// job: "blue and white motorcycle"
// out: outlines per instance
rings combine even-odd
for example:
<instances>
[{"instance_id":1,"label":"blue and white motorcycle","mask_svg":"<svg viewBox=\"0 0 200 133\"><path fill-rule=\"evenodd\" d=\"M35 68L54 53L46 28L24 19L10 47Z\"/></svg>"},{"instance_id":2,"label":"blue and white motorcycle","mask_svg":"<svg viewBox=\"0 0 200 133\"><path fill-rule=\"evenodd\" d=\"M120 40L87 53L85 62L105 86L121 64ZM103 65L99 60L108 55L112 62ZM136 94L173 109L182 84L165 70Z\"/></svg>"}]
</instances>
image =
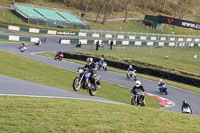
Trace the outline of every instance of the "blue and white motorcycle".
<instances>
[{"instance_id":1,"label":"blue and white motorcycle","mask_svg":"<svg viewBox=\"0 0 200 133\"><path fill-rule=\"evenodd\" d=\"M100 89L100 83L101 77L99 76L94 75L95 78L96 76L95 81L91 81L91 74L92 76L91 71L90 73L87 69L80 67L82 68L78 68L77 71L78 73L79 71L79 75L74 79L73 84L73 88L76 92L77 91L82 88L83 89L89 90L89 94L92 96L95 96L98 90L99 87Z\"/></svg>"},{"instance_id":2,"label":"blue and white motorcycle","mask_svg":"<svg viewBox=\"0 0 200 133\"><path fill-rule=\"evenodd\" d=\"M163 93L167 95L168 95L167 88L165 84L158 84L158 89L159 89L161 94L163 94Z\"/></svg>"}]
</instances>

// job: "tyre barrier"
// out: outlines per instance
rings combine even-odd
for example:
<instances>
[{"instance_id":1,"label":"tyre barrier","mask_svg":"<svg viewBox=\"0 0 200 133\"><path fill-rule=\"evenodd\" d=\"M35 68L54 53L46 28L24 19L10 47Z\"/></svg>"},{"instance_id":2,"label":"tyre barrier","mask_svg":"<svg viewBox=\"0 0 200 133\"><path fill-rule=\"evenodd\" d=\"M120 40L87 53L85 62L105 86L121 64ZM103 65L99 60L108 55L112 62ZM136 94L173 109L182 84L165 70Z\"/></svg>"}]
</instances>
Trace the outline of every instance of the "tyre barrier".
<instances>
[{"instance_id":1,"label":"tyre barrier","mask_svg":"<svg viewBox=\"0 0 200 133\"><path fill-rule=\"evenodd\" d=\"M143 74L152 76L173 81L180 83L197 87L200 87L200 80L198 79L193 78L189 77L183 76L176 74L168 72L157 70L149 68L145 68L138 66L133 65L133 68L137 70L137 72ZM120 69L125 70L127 70L129 66L129 64L124 63L115 61L107 60L105 58L105 60L108 65L109 66ZM64 58L74 59L77 60L86 61L87 58L92 56L83 55L73 54L68 53L64 53ZM94 57L93 58L95 62L96 62L100 60L100 58Z\"/></svg>"}]
</instances>

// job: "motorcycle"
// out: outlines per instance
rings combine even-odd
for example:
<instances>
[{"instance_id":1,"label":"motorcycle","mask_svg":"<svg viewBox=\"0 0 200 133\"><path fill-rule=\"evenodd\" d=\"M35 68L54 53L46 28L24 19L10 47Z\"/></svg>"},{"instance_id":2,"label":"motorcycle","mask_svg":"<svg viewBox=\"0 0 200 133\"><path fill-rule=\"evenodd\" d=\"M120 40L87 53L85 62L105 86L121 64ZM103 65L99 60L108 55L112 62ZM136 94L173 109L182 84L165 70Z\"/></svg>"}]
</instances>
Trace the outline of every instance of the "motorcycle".
<instances>
[{"instance_id":1,"label":"motorcycle","mask_svg":"<svg viewBox=\"0 0 200 133\"><path fill-rule=\"evenodd\" d=\"M158 89L159 89L161 94L164 94L168 95L167 89L165 84L161 85L158 84Z\"/></svg>"},{"instance_id":2,"label":"motorcycle","mask_svg":"<svg viewBox=\"0 0 200 133\"><path fill-rule=\"evenodd\" d=\"M144 92L136 92L135 96L132 92L131 95L131 105L140 106L145 106L145 99Z\"/></svg>"},{"instance_id":3,"label":"motorcycle","mask_svg":"<svg viewBox=\"0 0 200 133\"><path fill-rule=\"evenodd\" d=\"M26 49L27 51L27 47L26 46L22 46L18 49L20 49L20 52L25 52Z\"/></svg>"},{"instance_id":4,"label":"motorcycle","mask_svg":"<svg viewBox=\"0 0 200 133\"><path fill-rule=\"evenodd\" d=\"M81 48L83 46L81 45L83 44L80 43L76 44L77 49L78 48Z\"/></svg>"},{"instance_id":5,"label":"motorcycle","mask_svg":"<svg viewBox=\"0 0 200 133\"><path fill-rule=\"evenodd\" d=\"M135 81L137 81L136 72L135 74L136 70L132 71L127 71L127 78L129 79L130 78L134 78Z\"/></svg>"},{"instance_id":6,"label":"motorcycle","mask_svg":"<svg viewBox=\"0 0 200 133\"><path fill-rule=\"evenodd\" d=\"M33 44L37 45L35 46L41 45L43 43L39 40Z\"/></svg>"},{"instance_id":7,"label":"motorcycle","mask_svg":"<svg viewBox=\"0 0 200 133\"><path fill-rule=\"evenodd\" d=\"M185 107L184 109L183 107L182 113L188 114L192 114L192 112L190 108L189 107Z\"/></svg>"},{"instance_id":8,"label":"motorcycle","mask_svg":"<svg viewBox=\"0 0 200 133\"><path fill-rule=\"evenodd\" d=\"M62 61L63 55L62 53L57 52L55 58L55 60L59 60Z\"/></svg>"},{"instance_id":9,"label":"motorcycle","mask_svg":"<svg viewBox=\"0 0 200 133\"><path fill-rule=\"evenodd\" d=\"M103 48L104 47L104 43L102 41L99 45L100 48Z\"/></svg>"},{"instance_id":10,"label":"motorcycle","mask_svg":"<svg viewBox=\"0 0 200 133\"><path fill-rule=\"evenodd\" d=\"M97 64L97 68L99 71L102 67L106 72L107 70L107 63L105 62L104 61L102 65L100 62L95 63Z\"/></svg>"},{"instance_id":11,"label":"motorcycle","mask_svg":"<svg viewBox=\"0 0 200 133\"><path fill-rule=\"evenodd\" d=\"M73 81L73 88L76 92L77 91L82 88L82 89L89 90L89 94L92 96L95 96L98 90L99 87L100 89L100 83L101 77L99 76L94 76L96 77L95 80L96 84L95 85L94 81L89 80L91 79L91 72L87 71L89 70L84 68L79 68L78 67L77 72L79 72L79 74Z\"/></svg>"}]
</instances>

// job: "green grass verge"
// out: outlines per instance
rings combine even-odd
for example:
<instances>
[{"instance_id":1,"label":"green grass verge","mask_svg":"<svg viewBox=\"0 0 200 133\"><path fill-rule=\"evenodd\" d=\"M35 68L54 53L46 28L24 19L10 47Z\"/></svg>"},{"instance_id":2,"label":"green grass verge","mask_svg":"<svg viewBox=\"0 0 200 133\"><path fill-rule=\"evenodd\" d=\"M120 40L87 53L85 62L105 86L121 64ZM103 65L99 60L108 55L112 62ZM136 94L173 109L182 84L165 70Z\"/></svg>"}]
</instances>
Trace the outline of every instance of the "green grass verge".
<instances>
[{"instance_id":1,"label":"green grass verge","mask_svg":"<svg viewBox=\"0 0 200 133\"><path fill-rule=\"evenodd\" d=\"M195 74L200 74L199 68L200 58L194 59L194 54L200 55L200 53L199 48L178 48L165 47L161 48L144 48L124 49L106 50L101 50L97 51L93 50L86 50L70 52L72 53L81 54L100 57L103 55L107 59L115 60L120 61L126 62L134 65L151 68L159 70L162 70L171 72L183 75L189 76L190 75L186 73L193 73L192 77L195 77ZM168 59L165 58L165 56L168 56ZM199 78L198 75L197 78Z\"/></svg>"},{"instance_id":2,"label":"green grass verge","mask_svg":"<svg viewBox=\"0 0 200 133\"><path fill-rule=\"evenodd\" d=\"M174 86L180 88L193 92L200 94L200 88L196 87L183 84L171 81L172 80L165 80L165 83L168 85ZM158 82L161 79L156 77L155 77L142 74L137 73L137 76L143 78L151 80ZM119 69L111 67L108 66L108 70L116 72L120 72L121 73L126 74L126 71ZM55 55L55 53L47 52L49 53L41 53L37 54L40 55L50 57L54 57ZM65 59L65 60L81 64L86 64L84 63L86 62L77 60L69 59Z\"/></svg>"},{"instance_id":3,"label":"green grass verge","mask_svg":"<svg viewBox=\"0 0 200 133\"><path fill-rule=\"evenodd\" d=\"M124 32L135 32L152 33L171 34L172 34L173 31L175 33L173 34L188 35L199 35L199 33L198 31L193 29L185 28L180 27L172 26L166 24L164 29L162 30L164 31L159 30L151 29L148 27L144 25L139 21L129 20L128 23L125 23L121 21L106 22L105 24L97 23L99 22L95 23L92 21L90 21L91 25L91 29L96 30L103 30L107 31L109 30L114 31L118 31L123 33Z\"/></svg>"},{"instance_id":4,"label":"green grass verge","mask_svg":"<svg viewBox=\"0 0 200 133\"><path fill-rule=\"evenodd\" d=\"M171 132L176 133L185 133L189 132L196 133L200 132L200 117L192 115L187 115L179 113L167 111L163 111L158 109L146 108L131 106L120 105L87 101L74 100L60 99L38 98L16 97L1 96L0 99L1 102L0 107L0 128L1 132L29 132L34 133L41 132L45 133L46 132L73 133L132 133L130 132L139 133L144 133L148 132L155 133L167 133Z\"/></svg>"},{"instance_id":5,"label":"green grass verge","mask_svg":"<svg viewBox=\"0 0 200 133\"><path fill-rule=\"evenodd\" d=\"M36 61L20 56L12 54L2 51L0 51L0 61L1 59L0 65L2 69L0 69L0 74L4 75L34 82L51 86L59 88L63 88L69 90L73 90L72 85L73 79L78 75L76 74L50 65ZM96 96L108 99L125 103L130 104L130 98L129 89L117 86L117 85L110 84L102 81L101 83L101 87L98 92ZM146 99L147 107L159 108L162 105L158 105L158 100L148 96L146 96ZM86 94L88 94L88 92L84 90L80 90L79 92ZM3 68L6 68L6 70L4 69Z\"/></svg>"}]
</instances>

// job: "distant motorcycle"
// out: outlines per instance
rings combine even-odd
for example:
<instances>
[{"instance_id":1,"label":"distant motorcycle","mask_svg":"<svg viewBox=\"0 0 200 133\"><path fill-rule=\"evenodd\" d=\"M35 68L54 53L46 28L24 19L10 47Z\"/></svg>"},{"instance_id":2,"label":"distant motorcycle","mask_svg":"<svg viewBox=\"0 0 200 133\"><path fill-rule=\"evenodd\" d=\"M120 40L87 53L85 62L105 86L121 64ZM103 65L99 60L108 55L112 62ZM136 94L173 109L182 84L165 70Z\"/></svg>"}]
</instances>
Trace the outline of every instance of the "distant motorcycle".
<instances>
[{"instance_id":1,"label":"distant motorcycle","mask_svg":"<svg viewBox=\"0 0 200 133\"><path fill-rule=\"evenodd\" d=\"M127 71L127 78L129 79L130 78L134 78L135 82L137 80L136 73L135 74L136 70L132 71Z\"/></svg>"},{"instance_id":2,"label":"distant motorcycle","mask_svg":"<svg viewBox=\"0 0 200 133\"><path fill-rule=\"evenodd\" d=\"M103 48L104 47L104 43L102 41L99 45L100 48Z\"/></svg>"},{"instance_id":3,"label":"distant motorcycle","mask_svg":"<svg viewBox=\"0 0 200 133\"><path fill-rule=\"evenodd\" d=\"M99 87L100 89L100 82L101 78L100 76L96 77L96 80L95 78L96 86L94 82L91 82L91 71L90 73L87 69L83 68L79 68L78 67L77 72L79 72L79 75L74 79L73 84L73 88L76 92L77 91L81 88L84 89L89 90L89 93L91 96L95 96L98 90Z\"/></svg>"},{"instance_id":4,"label":"distant motorcycle","mask_svg":"<svg viewBox=\"0 0 200 133\"><path fill-rule=\"evenodd\" d=\"M80 43L76 44L77 49L78 48L81 48L83 46L81 45L83 44Z\"/></svg>"},{"instance_id":5,"label":"distant motorcycle","mask_svg":"<svg viewBox=\"0 0 200 133\"><path fill-rule=\"evenodd\" d=\"M168 95L167 89L165 84L160 85L159 83L158 85L158 89L159 89L161 94L165 94Z\"/></svg>"},{"instance_id":6,"label":"distant motorcycle","mask_svg":"<svg viewBox=\"0 0 200 133\"><path fill-rule=\"evenodd\" d=\"M63 55L62 53L57 52L55 57L55 61L56 60L62 61Z\"/></svg>"},{"instance_id":7,"label":"distant motorcycle","mask_svg":"<svg viewBox=\"0 0 200 133\"><path fill-rule=\"evenodd\" d=\"M140 106L145 106L145 99L144 92L136 92L135 96L132 92L131 95L131 105Z\"/></svg>"},{"instance_id":8,"label":"distant motorcycle","mask_svg":"<svg viewBox=\"0 0 200 133\"><path fill-rule=\"evenodd\" d=\"M26 46L22 46L18 49L20 49L20 52L24 52L28 49L27 48Z\"/></svg>"},{"instance_id":9,"label":"distant motorcycle","mask_svg":"<svg viewBox=\"0 0 200 133\"><path fill-rule=\"evenodd\" d=\"M192 112L190 108L189 107L185 107L184 109L183 107L182 113L188 114L192 114Z\"/></svg>"},{"instance_id":10,"label":"distant motorcycle","mask_svg":"<svg viewBox=\"0 0 200 133\"><path fill-rule=\"evenodd\" d=\"M37 45L35 46L41 45L43 43L39 40L33 44Z\"/></svg>"},{"instance_id":11,"label":"distant motorcycle","mask_svg":"<svg viewBox=\"0 0 200 133\"><path fill-rule=\"evenodd\" d=\"M95 63L97 64L97 68L99 71L102 67L106 72L107 70L107 63L105 62L104 61L102 65L100 62Z\"/></svg>"}]
</instances>

